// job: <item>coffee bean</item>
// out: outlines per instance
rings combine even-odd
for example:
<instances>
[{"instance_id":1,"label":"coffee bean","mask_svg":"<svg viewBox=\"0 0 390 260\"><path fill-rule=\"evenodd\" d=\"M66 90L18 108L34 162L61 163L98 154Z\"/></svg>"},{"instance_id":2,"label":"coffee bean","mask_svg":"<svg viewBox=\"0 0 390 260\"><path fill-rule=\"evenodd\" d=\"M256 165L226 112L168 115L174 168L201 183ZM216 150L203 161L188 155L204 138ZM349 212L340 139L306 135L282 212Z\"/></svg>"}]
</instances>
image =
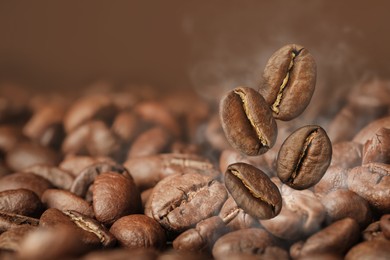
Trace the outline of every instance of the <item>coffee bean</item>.
<instances>
[{"instance_id":1,"label":"coffee bean","mask_svg":"<svg viewBox=\"0 0 390 260\"><path fill-rule=\"evenodd\" d=\"M172 141L172 135L168 131L161 127L154 127L144 132L137 137L134 141L128 153L127 158L139 157L153 155L161 153L166 152Z\"/></svg>"},{"instance_id":2,"label":"coffee bean","mask_svg":"<svg viewBox=\"0 0 390 260\"><path fill-rule=\"evenodd\" d=\"M153 101L146 101L136 105L134 109L136 113L143 121L159 125L170 131L175 137L179 137L181 134L181 128L180 126L170 111L160 103Z\"/></svg>"},{"instance_id":3,"label":"coffee bean","mask_svg":"<svg viewBox=\"0 0 390 260\"><path fill-rule=\"evenodd\" d=\"M111 172L105 172L96 177L93 186L93 209L97 220L106 225L110 225L123 216L130 214L140 213L141 209L141 201L140 194L132 178L126 177L126 176Z\"/></svg>"},{"instance_id":4,"label":"coffee bean","mask_svg":"<svg viewBox=\"0 0 390 260\"><path fill-rule=\"evenodd\" d=\"M17 214L4 212L0 211L0 233L4 232L4 231L24 225L34 226L38 226L39 222L39 219L29 217L20 215Z\"/></svg>"},{"instance_id":5,"label":"coffee bean","mask_svg":"<svg viewBox=\"0 0 390 260\"><path fill-rule=\"evenodd\" d=\"M8 190L0 192L0 211L17 214L27 216L34 217L38 217L42 212L43 206L40 199L37 194L30 190L24 189L17 189L13 190Z\"/></svg>"},{"instance_id":6,"label":"coffee bean","mask_svg":"<svg viewBox=\"0 0 390 260\"><path fill-rule=\"evenodd\" d=\"M390 116L387 116L373 121L367 125L362 129L354 136L353 141L359 143L363 145L371 138L372 138L379 129L384 128L390 128Z\"/></svg>"},{"instance_id":7,"label":"coffee bean","mask_svg":"<svg viewBox=\"0 0 390 260\"><path fill-rule=\"evenodd\" d=\"M12 190L19 189L25 189L30 190L36 193L40 197L46 189L53 188L53 185L48 181L42 177L31 173L13 173L15 174L6 175L0 179L0 191Z\"/></svg>"},{"instance_id":8,"label":"coffee bean","mask_svg":"<svg viewBox=\"0 0 390 260\"><path fill-rule=\"evenodd\" d=\"M223 205L219 214L219 217L224 221L222 222L226 223L226 227L233 231L236 230L255 227L260 227L258 220L252 217L239 207L231 196L229 196L229 197L225 202Z\"/></svg>"},{"instance_id":9,"label":"coffee bean","mask_svg":"<svg viewBox=\"0 0 390 260\"><path fill-rule=\"evenodd\" d=\"M333 166L329 167L324 175L320 181L314 186L314 190L317 195L321 196L326 194L334 190L341 189L347 189L348 187L347 181L348 177L348 174L349 170L336 166Z\"/></svg>"},{"instance_id":10,"label":"coffee bean","mask_svg":"<svg viewBox=\"0 0 390 260\"><path fill-rule=\"evenodd\" d=\"M116 117L111 128L113 132L114 133L121 138L121 140L125 142L129 142L133 140L138 132L139 132L139 124L138 126L139 121L138 117L132 112L128 111L124 111L120 113L116 116Z\"/></svg>"},{"instance_id":11,"label":"coffee bean","mask_svg":"<svg viewBox=\"0 0 390 260\"><path fill-rule=\"evenodd\" d=\"M298 191L291 188L287 185L283 184L277 182L278 178L273 178L273 181L276 182L280 190L282 196L283 204L280 214L272 219L260 221L261 225L269 232L273 235L280 238L293 241L307 237L320 229L326 217L326 211L320 200L309 190Z\"/></svg>"},{"instance_id":12,"label":"coffee bean","mask_svg":"<svg viewBox=\"0 0 390 260\"><path fill-rule=\"evenodd\" d=\"M367 201L362 198L354 192L347 190L339 189L329 193L320 200L325 207L327 212L327 222L330 223L348 217L356 220L361 227L366 227L372 220L372 215L370 207Z\"/></svg>"},{"instance_id":13,"label":"coffee bean","mask_svg":"<svg viewBox=\"0 0 390 260\"><path fill-rule=\"evenodd\" d=\"M359 227L356 221L350 218L345 218L345 219L337 221L308 238L303 244L299 242L290 248L290 253L293 259L299 258L302 256L309 255L315 253L326 253L331 252L335 254L344 255L354 244L358 242L359 238Z\"/></svg>"},{"instance_id":14,"label":"coffee bean","mask_svg":"<svg viewBox=\"0 0 390 260\"><path fill-rule=\"evenodd\" d=\"M73 155L80 155L87 154L86 144L90 133L90 129L91 125L87 123L84 123L73 130L69 133L68 133L63 142L62 145L61 149L64 154Z\"/></svg>"},{"instance_id":15,"label":"coffee bean","mask_svg":"<svg viewBox=\"0 0 390 260\"><path fill-rule=\"evenodd\" d=\"M273 111L273 116L277 119L288 121L300 115L308 105L314 92L316 81L316 64L314 58L303 46L292 44L283 47L274 53L268 61L263 74L264 85L259 88L259 91Z\"/></svg>"},{"instance_id":16,"label":"coffee bean","mask_svg":"<svg viewBox=\"0 0 390 260\"><path fill-rule=\"evenodd\" d=\"M332 158L331 162L330 167L335 166L340 167L346 169L353 168L357 166L360 166L362 162L362 151L363 147L361 144L353 142L349 141L351 142L340 142L333 145L332 150Z\"/></svg>"},{"instance_id":17,"label":"coffee bean","mask_svg":"<svg viewBox=\"0 0 390 260\"><path fill-rule=\"evenodd\" d=\"M277 135L277 126L270 109L261 95L253 89L245 87L238 87L226 94L222 99L220 103L220 117L222 126L228 141L234 148L245 154L254 156L262 154L269 150L275 143Z\"/></svg>"},{"instance_id":18,"label":"coffee bean","mask_svg":"<svg viewBox=\"0 0 390 260\"><path fill-rule=\"evenodd\" d=\"M74 194L70 192L64 190L54 189L47 189L42 195L41 199L43 204L48 208L55 208L61 210L61 211L72 210L79 212L87 216L92 217L95 215L91 206L88 202Z\"/></svg>"},{"instance_id":19,"label":"coffee bean","mask_svg":"<svg viewBox=\"0 0 390 260\"><path fill-rule=\"evenodd\" d=\"M96 157L86 156L81 156L69 155L59 164L59 168L69 172L74 176L76 177L86 168L96 163L101 163L116 164L114 160L109 157L100 156Z\"/></svg>"},{"instance_id":20,"label":"coffee bean","mask_svg":"<svg viewBox=\"0 0 390 260\"><path fill-rule=\"evenodd\" d=\"M331 140L334 143L345 141L351 141L358 132L369 123L373 121L386 115L387 110L386 106L382 105L367 105L353 104L349 103L343 107L330 123L328 129L328 133Z\"/></svg>"},{"instance_id":21,"label":"coffee bean","mask_svg":"<svg viewBox=\"0 0 390 260\"><path fill-rule=\"evenodd\" d=\"M54 228L39 228L28 233L21 242L19 251L17 255L18 259L37 259L48 260L53 259L74 258L83 254L91 250L91 247L83 242L79 232L67 226L60 225Z\"/></svg>"},{"instance_id":22,"label":"coffee bean","mask_svg":"<svg viewBox=\"0 0 390 260\"><path fill-rule=\"evenodd\" d=\"M86 167L82 170L74 180L72 185L70 191L78 196L83 197L87 196L88 189L98 175L105 172L116 172L120 174L126 175L127 177L132 178L131 177L127 170L121 165L114 162L108 161L103 160L102 162L97 162Z\"/></svg>"},{"instance_id":23,"label":"coffee bean","mask_svg":"<svg viewBox=\"0 0 390 260\"><path fill-rule=\"evenodd\" d=\"M54 208L50 208L43 213L38 224L42 227L49 228L58 228L62 226L66 226L69 229L73 230L73 233L78 234L81 238L82 243L92 249L93 248L110 247L115 246L116 240L110 232L100 223L94 219L84 215L76 211L61 211Z\"/></svg>"},{"instance_id":24,"label":"coffee bean","mask_svg":"<svg viewBox=\"0 0 390 260\"><path fill-rule=\"evenodd\" d=\"M101 121L91 121L87 124L89 124L89 133L88 133L85 146L89 154L93 156L111 156L115 158L117 157L119 152L120 146L120 139Z\"/></svg>"},{"instance_id":25,"label":"coffee bean","mask_svg":"<svg viewBox=\"0 0 390 260\"><path fill-rule=\"evenodd\" d=\"M216 170L213 164L207 159L201 156L190 154L179 154L169 153L167 154L161 154L143 157L131 158L126 161L124 165L131 173L137 186L142 190L150 188L156 185L159 181L168 176L175 174L197 173L214 178L218 178L220 176L220 172Z\"/></svg>"},{"instance_id":26,"label":"coffee bean","mask_svg":"<svg viewBox=\"0 0 390 260\"><path fill-rule=\"evenodd\" d=\"M386 240L386 238L383 233L381 228L380 221L375 221L370 224L364 229L362 233L362 237L364 241L379 240Z\"/></svg>"},{"instance_id":27,"label":"coffee bean","mask_svg":"<svg viewBox=\"0 0 390 260\"><path fill-rule=\"evenodd\" d=\"M59 163L60 159L59 155L53 150L49 148L36 144L27 142L28 143L20 143L10 151L7 153L6 160L7 165L14 171L20 171L28 167L30 167L36 164L45 164L53 166L57 165Z\"/></svg>"},{"instance_id":28,"label":"coffee bean","mask_svg":"<svg viewBox=\"0 0 390 260\"><path fill-rule=\"evenodd\" d=\"M0 151L6 153L12 150L18 143L27 141L27 139L23 134L21 129L22 128L11 125L0 125Z\"/></svg>"},{"instance_id":29,"label":"coffee bean","mask_svg":"<svg viewBox=\"0 0 390 260\"><path fill-rule=\"evenodd\" d=\"M390 184L390 165L386 164L376 163L371 163L352 169L348 175L348 188L352 191L356 193L367 201L374 209L385 213L390 212L390 200L388 199L390 196L390 189L388 188Z\"/></svg>"},{"instance_id":30,"label":"coffee bean","mask_svg":"<svg viewBox=\"0 0 390 260\"><path fill-rule=\"evenodd\" d=\"M102 95L92 95L90 96L85 96L74 103L69 109L66 113L64 119L64 124L66 132L69 133L81 125L90 120L96 119L101 120L107 122L111 122L115 115L118 110L108 96Z\"/></svg>"},{"instance_id":31,"label":"coffee bean","mask_svg":"<svg viewBox=\"0 0 390 260\"><path fill-rule=\"evenodd\" d=\"M36 227L25 225L17 227L16 227L6 231L0 235L0 248L4 250L16 251L16 252L20 251L20 246L21 242L27 234L33 231L34 230L38 228Z\"/></svg>"},{"instance_id":32,"label":"coffee bean","mask_svg":"<svg viewBox=\"0 0 390 260\"><path fill-rule=\"evenodd\" d=\"M380 163L390 164L390 128L380 128L371 139L366 142L363 147L363 158L362 163L364 164L371 163L375 162Z\"/></svg>"},{"instance_id":33,"label":"coffee bean","mask_svg":"<svg viewBox=\"0 0 390 260\"><path fill-rule=\"evenodd\" d=\"M131 215L122 217L115 222L110 229L110 231L117 239L122 246L128 248L150 248L163 249L165 246L165 242L166 240L164 231L157 221L147 216L135 214Z\"/></svg>"},{"instance_id":34,"label":"coffee bean","mask_svg":"<svg viewBox=\"0 0 390 260\"><path fill-rule=\"evenodd\" d=\"M227 196L226 191L222 184L208 176L193 173L189 173L184 175L178 174L172 175L163 179L155 186L145 209L145 214L153 218L161 224L167 231L180 232L195 226L198 222L215 214L221 207Z\"/></svg>"},{"instance_id":35,"label":"coffee bean","mask_svg":"<svg viewBox=\"0 0 390 260\"><path fill-rule=\"evenodd\" d=\"M73 175L65 170L52 166L48 165L38 164L24 169L23 172L32 173L36 175L40 176L44 178L54 185L55 187L67 190L69 190L74 180L74 179Z\"/></svg>"},{"instance_id":36,"label":"coffee bean","mask_svg":"<svg viewBox=\"0 0 390 260\"><path fill-rule=\"evenodd\" d=\"M386 238L390 240L390 214L385 214L387 215L383 215L380 220L380 226L383 234Z\"/></svg>"},{"instance_id":37,"label":"coffee bean","mask_svg":"<svg viewBox=\"0 0 390 260\"><path fill-rule=\"evenodd\" d=\"M235 231L227 234L218 239L214 245L212 252L213 256L218 259L223 259L228 257L233 254L238 253L243 253L256 255L260 255L264 252L267 247L275 246L276 244L275 240L269 233L262 229L251 228L249 229L244 229Z\"/></svg>"},{"instance_id":38,"label":"coffee bean","mask_svg":"<svg viewBox=\"0 0 390 260\"><path fill-rule=\"evenodd\" d=\"M279 191L275 184L273 184L267 175L266 175L260 170L251 165L243 163L236 163L229 166L225 174L225 186L236 202L238 206L242 208L247 213L255 218L264 219L272 218L278 215L282 206L282 199Z\"/></svg>"},{"instance_id":39,"label":"coffee bean","mask_svg":"<svg viewBox=\"0 0 390 260\"><path fill-rule=\"evenodd\" d=\"M113 260L119 260L128 258L131 256L131 260L156 260L158 257L158 251L152 248L142 248L132 249L124 248L120 248L118 249L99 251L93 251L82 257L83 260L104 260L108 259Z\"/></svg>"},{"instance_id":40,"label":"coffee bean","mask_svg":"<svg viewBox=\"0 0 390 260\"><path fill-rule=\"evenodd\" d=\"M173 242L173 248L179 250L193 251L198 252L203 251L210 252L216 240L228 231L223 221L219 216L215 216L199 222L196 227L188 230L180 234Z\"/></svg>"},{"instance_id":41,"label":"coffee bean","mask_svg":"<svg viewBox=\"0 0 390 260\"><path fill-rule=\"evenodd\" d=\"M332 156L332 149L330 141L325 131L320 126L316 126L305 126L297 130L288 137L282 145L279 152L277 162L277 173L282 182L295 189L306 189L318 183L326 171L330 163Z\"/></svg>"},{"instance_id":42,"label":"coffee bean","mask_svg":"<svg viewBox=\"0 0 390 260\"><path fill-rule=\"evenodd\" d=\"M390 254L390 241L376 240L372 240L374 241L369 241L363 242L355 246L350 250L348 252L345 257L346 260L356 260L377 259L384 259L382 260L388 259L388 258Z\"/></svg>"},{"instance_id":43,"label":"coffee bean","mask_svg":"<svg viewBox=\"0 0 390 260\"><path fill-rule=\"evenodd\" d=\"M44 146L51 146L55 148L60 147L62 140L65 135L62 124L62 119L64 114L64 110L63 106L56 104L49 104L42 107L36 111L32 117L23 128L23 133L32 140L36 141Z\"/></svg>"}]
</instances>

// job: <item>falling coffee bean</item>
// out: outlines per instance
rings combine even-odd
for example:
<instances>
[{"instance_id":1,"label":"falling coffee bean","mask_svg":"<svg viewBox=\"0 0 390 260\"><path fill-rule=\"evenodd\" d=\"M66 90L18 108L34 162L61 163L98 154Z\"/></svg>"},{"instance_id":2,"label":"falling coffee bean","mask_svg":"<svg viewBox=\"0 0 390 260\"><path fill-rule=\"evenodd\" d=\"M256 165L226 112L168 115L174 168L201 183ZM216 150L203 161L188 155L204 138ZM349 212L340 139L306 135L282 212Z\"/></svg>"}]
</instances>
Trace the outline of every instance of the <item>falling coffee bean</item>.
<instances>
[{"instance_id":1,"label":"falling coffee bean","mask_svg":"<svg viewBox=\"0 0 390 260\"><path fill-rule=\"evenodd\" d=\"M222 127L229 142L234 148L248 155L252 155L253 156L262 154L269 150L275 143L277 135L277 125L267 104L262 96L253 89L245 87L238 87L227 93L220 103L220 116Z\"/></svg>"},{"instance_id":2,"label":"falling coffee bean","mask_svg":"<svg viewBox=\"0 0 390 260\"><path fill-rule=\"evenodd\" d=\"M309 103L314 92L316 80L316 64L314 58L304 47L295 44L291 44L283 47L274 53L269 60L263 73L264 83L260 88L259 91L271 108L274 116L277 119L287 121L299 116L305 109Z\"/></svg>"},{"instance_id":3,"label":"falling coffee bean","mask_svg":"<svg viewBox=\"0 0 390 260\"><path fill-rule=\"evenodd\" d=\"M281 195L277 187L269 178L265 173L251 165L244 163L236 163L229 166L225 174L225 185L238 206L242 208L247 213L255 218L264 219L269 219L278 215L282 206L282 200Z\"/></svg>"},{"instance_id":4,"label":"falling coffee bean","mask_svg":"<svg viewBox=\"0 0 390 260\"><path fill-rule=\"evenodd\" d=\"M298 129L289 136L282 145L279 152L277 162L277 174L281 181L286 184L295 189L306 189L318 183L326 171L330 163L332 155L332 148L331 143L325 131L320 126L310 125Z\"/></svg>"}]
</instances>

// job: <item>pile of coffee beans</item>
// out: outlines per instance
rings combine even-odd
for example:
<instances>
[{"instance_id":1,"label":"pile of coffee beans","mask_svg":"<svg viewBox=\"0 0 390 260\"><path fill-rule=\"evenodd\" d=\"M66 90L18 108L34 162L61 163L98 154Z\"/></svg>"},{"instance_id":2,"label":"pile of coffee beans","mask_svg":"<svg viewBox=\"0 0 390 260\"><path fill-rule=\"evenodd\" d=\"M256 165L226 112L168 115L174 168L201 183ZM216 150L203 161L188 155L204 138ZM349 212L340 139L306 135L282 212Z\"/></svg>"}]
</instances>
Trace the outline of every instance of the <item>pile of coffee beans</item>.
<instances>
[{"instance_id":1,"label":"pile of coffee beans","mask_svg":"<svg viewBox=\"0 0 390 260\"><path fill-rule=\"evenodd\" d=\"M0 88L0 259L296 259L389 259L390 252L390 82L377 80L363 82L347 95L336 114L307 124L300 120L305 111L315 108L315 104L309 104L316 85L316 65L310 53L300 45L288 45L275 52L266 65L261 86L257 90L247 87L238 87L226 94L219 103L201 98L190 90L164 91L143 86L116 88L100 84L82 90L78 93L32 93L28 89Z\"/></svg>"}]
</instances>

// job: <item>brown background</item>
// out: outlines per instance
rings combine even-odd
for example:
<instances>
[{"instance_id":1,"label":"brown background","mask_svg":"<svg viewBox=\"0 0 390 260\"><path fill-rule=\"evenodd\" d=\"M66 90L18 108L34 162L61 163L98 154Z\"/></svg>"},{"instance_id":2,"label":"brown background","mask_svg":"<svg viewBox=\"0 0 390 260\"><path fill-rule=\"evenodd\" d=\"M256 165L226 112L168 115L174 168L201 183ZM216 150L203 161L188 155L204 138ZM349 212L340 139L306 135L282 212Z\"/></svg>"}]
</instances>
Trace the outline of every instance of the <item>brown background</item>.
<instances>
[{"instance_id":1,"label":"brown background","mask_svg":"<svg viewBox=\"0 0 390 260\"><path fill-rule=\"evenodd\" d=\"M135 1L0 1L0 81L18 81L40 89L67 88L77 89L82 85L101 78L108 79L117 84L128 83L145 83L162 87L192 87L211 95L218 91L244 84L255 86L264 65L271 53L286 43L298 43L307 47L314 55L318 63L318 79L321 84L328 87L350 85L364 77L388 77L390 70L389 6L388 1L328 1L324 0L296 1Z\"/></svg>"}]
</instances>

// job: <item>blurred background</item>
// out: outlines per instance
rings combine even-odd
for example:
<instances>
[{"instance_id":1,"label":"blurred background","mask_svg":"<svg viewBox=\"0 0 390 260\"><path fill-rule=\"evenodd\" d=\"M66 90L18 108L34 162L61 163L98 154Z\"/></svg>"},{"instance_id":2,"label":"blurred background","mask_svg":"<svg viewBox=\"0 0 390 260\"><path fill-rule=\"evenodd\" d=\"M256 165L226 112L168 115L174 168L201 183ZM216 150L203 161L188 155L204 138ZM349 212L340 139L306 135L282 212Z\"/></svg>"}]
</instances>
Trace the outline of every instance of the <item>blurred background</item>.
<instances>
[{"instance_id":1,"label":"blurred background","mask_svg":"<svg viewBox=\"0 0 390 260\"><path fill-rule=\"evenodd\" d=\"M88 1L0 1L0 83L15 82L40 90L80 89L80 87L100 79L107 80L117 85L128 84L146 84L162 88L193 88L204 96L216 97L225 91L238 85L257 87L264 66L271 54L285 44L296 43L303 45L312 52L318 64L318 89L316 96L331 90L342 92L363 79L377 77L385 78L389 76L390 39L387 27L390 21L388 13L390 5L388 1L328 1L322 0L300 1L155 1L147 0L119 1Z\"/></svg>"}]
</instances>

